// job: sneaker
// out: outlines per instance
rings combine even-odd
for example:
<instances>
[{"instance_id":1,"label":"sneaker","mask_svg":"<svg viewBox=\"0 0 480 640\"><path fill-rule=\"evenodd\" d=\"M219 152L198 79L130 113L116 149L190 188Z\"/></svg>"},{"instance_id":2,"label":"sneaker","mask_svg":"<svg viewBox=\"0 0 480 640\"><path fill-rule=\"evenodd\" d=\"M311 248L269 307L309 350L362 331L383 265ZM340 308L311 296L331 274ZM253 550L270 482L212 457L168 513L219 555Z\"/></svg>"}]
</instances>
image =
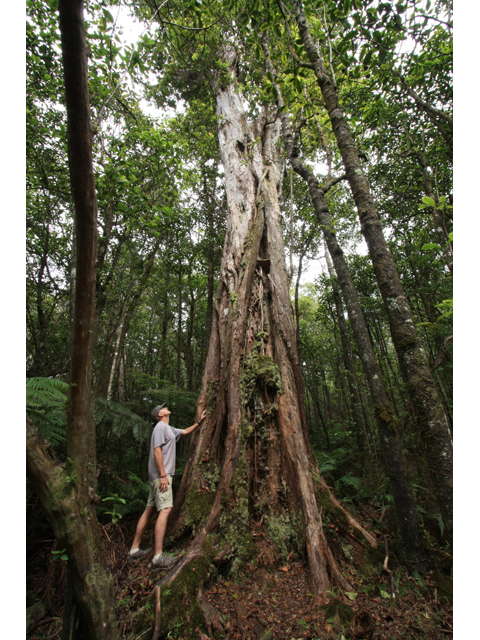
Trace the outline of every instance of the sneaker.
<instances>
[{"instance_id":1,"label":"sneaker","mask_svg":"<svg viewBox=\"0 0 480 640\"><path fill-rule=\"evenodd\" d=\"M131 562L132 561L144 558L150 554L153 548L149 548L145 550L139 549L133 554L128 553L128 558Z\"/></svg>"},{"instance_id":2,"label":"sneaker","mask_svg":"<svg viewBox=\"0 0 480 640\"><path fill-rule=\"evenodd\" d=\"M179 559L179 556L167 556L164 554L162 554L155 563L153 559L150 565L151 571L157 571L161 569L168 569L172 567L176 564Z\"/></svg>"}]
</instances>

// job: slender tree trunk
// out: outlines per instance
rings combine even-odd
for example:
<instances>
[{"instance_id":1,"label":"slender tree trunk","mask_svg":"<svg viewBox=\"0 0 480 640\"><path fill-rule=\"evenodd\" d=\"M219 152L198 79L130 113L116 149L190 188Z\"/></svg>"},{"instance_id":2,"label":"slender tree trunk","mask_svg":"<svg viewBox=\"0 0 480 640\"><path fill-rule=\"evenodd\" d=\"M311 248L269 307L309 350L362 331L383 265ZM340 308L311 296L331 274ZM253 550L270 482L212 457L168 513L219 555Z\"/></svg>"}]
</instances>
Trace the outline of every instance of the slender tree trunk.
<instances>
[{"instance_id":1,"label":"slender tree trunk","mask_svg":"<svg viewBox=\"0 0 480 640\"><path fill-rule=\"evenodd\" d=\"M43 279L45 271L47 267L47 262L49 247L49 240L50 234L49 225L46 223L45 232L45 244L41 258L38 272L37 281L36 302L38 325L38 331L36 337L36 345L34 359L32 365L27 372L27 377L36 377L42 375L44 368L44 360L46 352L46 341L48 329L48 321L45 312L43 302Z\"/></svg>"},{"instance_id":2,"label":"slender tree trunk","mask_svg":"<svg viewBox=\"0 0 480 640\"><path fill-rule=\"evenodd\" d=\"M166 365L167 343L167 336L170 313L169 308L169 297L168 297L170 278L170 271L167 264L167 267L165 279L165 285L162 309L163 311L161 338L160 375L160 379L164 380L166 376Z\"/></svg>"},{"instance_id":3,"label":"slender tree trunk","mask_svg":"<svg viewBox=\"0 0 480 640\"><path fill-rule=\"evenodd\" d=\"M111 397L114 377L117 370L117 366L120 360L120 353L122 346L124 333L123 329L125 322L125 318L127 311L127 298L125 298L121 312L118 330L112 360L107 388L106 398L107 402L107 407L110 408Z\"/></svg>"},{"instance_id":4,"label":"slender tree trunk","mask_svg":"<svg viewBox=\"0 0 480 640\"><path fill-rule=\"evenodd\" d=\"M191 281L191 275L189 272L188 277L188 282L190 297L189 310L189 314L187 322L187 332L185 348L185 361L187 380L187 388L190 392L194 390L195 371L194 360L193 341L194 323L196 299L195 296Z\"/></svg>"},{"instance_id":5,"label":"slender tree trunk","mask_svg":"<svg viewBox=\"0 0 480 640\"><path fill-rule=\"evenodd\" d=\"M430 207L434 223L434 229L438 242L442 249L442 253L446 264L451 273L453 273L453 260L452 245L449 241L448 233L445 224L443 212L435 207ZM432 182L426 157L423 151L416 147L412 150L417 158L422 170L422 174L426 195L433 200L437 204L437 200Z\"/></svg>"},{"instance_id":6,"label":"slender tree trunk","mask_svg":"<svg viewBox=\"0 0 480 640\"><path fill-rule=\"evenodd\" d=\"M146 265L142 269L143 273L130 301L127 306L128 296L125 299L123 308L122 308L115 346L110 372L107 389L107 406L110 406L113 384L114 379L118 369L124 341L129 329L133 315L150 276L158 249L161 241L161 236L158 236L150 253L146 261Z\"/></svg>"},{"instance_id":7,"label":"slender tree trunk","mask_svg":"<svg viewBox=\"0 0 480 640\"><path fill-rule=\"evenodd\" d=\"M180 260L178 271L178 299L177 322L177 347L176 370L176 381L177 387L181 388L182 386L181 363L182 341L182 310L183 298L182 275L182 263Z\"/></svg>"},{"instance_id":8,"label":"slender tree trunk","mask_svg":"<svg viewBox=\"0 0 480 640\"><path fill-rule=\"evenodd\" d=\"M352 414L358 446L360 451L364 451L367 447L366 427L363 419L363 415L361 407L360 396L356 377L355 368L347 327L345 320L343 305L330 258L328 254L328 249L325 245L326 253L327 265L332 282L332 286L337 315L342 346L342 353L347 376L351 401Z\"/></svg>"},{"instance_id":9,"label":"slender tree trunk","mask_svg":"<svg viewBox=\"0 0 480 640\"><path fill-rule=\"evenodd\" d=\"M452 506L453 490L453 447L447 419L418 337L413 316L406 300L393 259L385 239L376 209L350 129L339 104L336 90L325 69L308 27L301 0L291 0L300 35L320 88L344 164L347 178L358 210L362 232L366 241L376 277L389 319L391 333L399 361L400 369L413 404L419 432L423 442L438 504L445 524L446 537L451 543L453 530Z\"/></svg>"},{"instance_id":10,"label":"slender tree trunk","mask_svg":"<svg viewBox=\"0 0 480 640\"><path fill-rule=\"evenodd\" d=\"M324 237L334 265L347 309L350 322L372 398L387 474L391 481L397 518L407 562L410 566L423 570L427 564L422 547L415 499L407 471L407 467L398 432L397 420L388 396L368 332L355 288L342 251L337 241L335 234L331 231L332 223L324 195L327 188L321 189L312 171L306 168L298 158L298 151L293 137L279 86L276 85L278 104L281 109L282 127L288 157L295 171L307 182L311 198L320 224L324 232ZM268 70L275 76L265 41L263 45Z\"/></svg>"},{"instance_id":11,"label":"slender tree trunk","mask_svg":"<svg viewBox=\"0 0 480 640\"><path fill-rule=\"evenodd\" d=\"M104 567L95 510L92 501L91 479L96 477L94 425L91 420L91 392L95 295L96 225L97 210L92 159L90 118L84 29L83 2L60 0L59 9L67 111L67 132L69 167L75 208L76 270L75 304L70 376L70 388L67 421L67 447L68 463L60 465L49 457L37 431L27 418L27 474L37 491L51 523L60 546L65 548L69 557L68 566L73 581L75 596L81 608L91 640L117 638L116 623L113 611L113 580Z\"/></svg>"}]
</instances>

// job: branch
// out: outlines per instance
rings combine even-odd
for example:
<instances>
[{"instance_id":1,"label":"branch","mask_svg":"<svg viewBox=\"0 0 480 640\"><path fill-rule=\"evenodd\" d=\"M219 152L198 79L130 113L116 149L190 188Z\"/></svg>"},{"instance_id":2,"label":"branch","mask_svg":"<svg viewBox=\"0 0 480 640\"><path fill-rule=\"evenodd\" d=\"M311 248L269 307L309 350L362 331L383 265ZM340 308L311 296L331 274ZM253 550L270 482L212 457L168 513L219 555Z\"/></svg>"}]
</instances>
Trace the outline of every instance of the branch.
<instances>
[{"instance_id":1,"label":"branch","mask_svg":"<svg viewBox=\"0 0 480 640\"><path fill-rule=\"evenodd\" d=\"M347 178L346 174L344 174L327 182L324 187L321 187L321 191L325 194L334 186L340 182L347 179Z\"/></svg>"},{"instance_id":2,"label":"branch","mask_svg":"<svg viewBox=\"0 0 480 640\"><path fill-rule=\"evenodd\" d=\"M280 0L276 0L284 19L286 31L288 36L289 41L288 44L290 53L293 59L297 64L298 66L314 70L314 65L311 63L307 63L303 61L296 53L293 49L293 38L287 16L285 14L283 4Z\"/></svg>"},{"instance_id":3,"label":"branch","mask_svg":"<svg viewBox=\"0 0 480 640\"><path fill-rule=\"evenodd\" d=\"M161 21L166 24L190 31L203 31L208 29L219 23L222 19L220 18L213 23L205 27L199 28L186 27L182 25L175 23L167 21L161 17Z\"/></svg>"},{"instance_id":4,"label":"branch","mask_svg":"<svg viewBox=\"0 0 480 640\"><path fill-rule=\"evenodd\" d=\"M426 111L431 114L435 115L443 120L452 126L453 126L453 118L449 116L442 111L430 105L422 100L418 95L410 86L405 79L399 74L397 74L399 78L402 85L406 90L409 95L413 98L416 103Z\"/></svg>"}]
</instances>

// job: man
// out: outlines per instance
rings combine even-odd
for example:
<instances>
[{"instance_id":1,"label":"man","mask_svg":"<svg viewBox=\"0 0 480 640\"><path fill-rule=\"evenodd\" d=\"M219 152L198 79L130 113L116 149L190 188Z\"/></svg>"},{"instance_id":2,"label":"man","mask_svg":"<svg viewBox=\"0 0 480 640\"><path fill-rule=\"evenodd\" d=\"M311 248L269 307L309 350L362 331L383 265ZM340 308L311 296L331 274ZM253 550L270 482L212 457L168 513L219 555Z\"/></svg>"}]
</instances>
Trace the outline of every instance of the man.
<instances>
[{"instance_id":1,"label":"man","mask_svg":"<svg viewBox=\"0 0 480 640\"><path fill-rule=\"evenodd\" d=\"M163 554L163 544L168 518L173 506L172 479L175 472L176 441L183 435L187 435L196 429L202 422L207 414L204 410L199 421L185 430L175 428L168 425L171 413L164 403L154 408L151 414L152 420L158 420L151 437L150 452L148 465L149 481L150 486L146 509L138 521L135 535L129 555L129 559L134 560L145 557L151 552L151 548L143 551L140 547L141 540L155 507L158 512L158 516L155 527L155 553L151 565L153 571L173 566L177 561L179 557L170 557Z\"/></svg>"}]
</instances>

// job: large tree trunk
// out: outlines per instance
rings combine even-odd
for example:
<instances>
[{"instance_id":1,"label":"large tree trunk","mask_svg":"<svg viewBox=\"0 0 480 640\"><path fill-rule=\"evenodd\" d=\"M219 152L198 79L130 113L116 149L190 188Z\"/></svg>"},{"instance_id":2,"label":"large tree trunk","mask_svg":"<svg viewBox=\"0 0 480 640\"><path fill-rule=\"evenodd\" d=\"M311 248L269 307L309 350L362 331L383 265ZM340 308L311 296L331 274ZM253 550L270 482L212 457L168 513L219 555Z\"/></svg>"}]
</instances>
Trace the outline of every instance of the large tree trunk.
<instances>
[{"instance_id":1,"label":"large tree trunk","mask_svg":"<svg viewBox=\"0 0 480 640\"><path fill-rule=\"evenodd\" d=\"M405 296L393 258L384 237L381 224L350 129L339 103L336 89L326 71L318 50L315 45L308 27L301 0L291 0L300 35L323 97L342 158L360 220L362 232L366 241L377 281L384 302L401 371L411 399L419 432L424 445L425 453L437 500L444 521L447 540L452 543L453 527L453 446L446 416L416 330L414 318Z\"/></svg>"},{"instance_id":2,"label":"large tree trunk","mask_svg":"<svg viewBox=\"0 0 480 640\"><path fill-rule=\"evenodd\" d=\"M253 122L247 122L240 91L231 83L217 92L220 149L224 166L228 207L227 231L216 298L211 338L197 411L209 409L205 424L193 437L191 451L172 513L173 531L180 531L192 517L187 508L190 491L209 492L216 488L211 508L187 553L161 583L171 584L188 563L202 555L202 543L218 522L222 511L221 532L237 557L245 552L245 539L254 544L250 531L251 522L265 523L267 532L281 518L297 521L298 538L306 547L312 585L316 593L323 594L334 584L345 590L350 586L341 574L326 542L316 499L316 493L326 506L340 513L346 530L375 547L375 541L336 501L318 474L318 469L310 448L303 402L303 387L292 320L278 200L281 187L282 159L278 149L281 122L265 112ZM236 55L232 50L226 50L231 73L235 75ZM218 486L212 478L215 469L219 470Z\"/></svg>"},{"instance_id":3,"label":"large tree trunk","mask_svg":"<svg viewBox=\"0 0 480 640\"><path fill-rule=\"evenodd\" d=\"M95 510L92 501L94 481L96 477L94 424L91 418L91 391L95 295L96 227L97 209L92 159L90 117L84 30L83 3L79 1L61 0L59 6L67 111L67 131L69 166L75 210L76 270L75 302L70 374L70 387L67 426L67 448L68 462L64 465L57 464L49 458L33 425L27 420L27 473L40 498L60 545L65 548L69 557L68 568L72 578L76 598L81 608L89 637L96 640L117 638L116 623L113 611L113 580L104 567Z\"/></svg>"}]
</instances>

